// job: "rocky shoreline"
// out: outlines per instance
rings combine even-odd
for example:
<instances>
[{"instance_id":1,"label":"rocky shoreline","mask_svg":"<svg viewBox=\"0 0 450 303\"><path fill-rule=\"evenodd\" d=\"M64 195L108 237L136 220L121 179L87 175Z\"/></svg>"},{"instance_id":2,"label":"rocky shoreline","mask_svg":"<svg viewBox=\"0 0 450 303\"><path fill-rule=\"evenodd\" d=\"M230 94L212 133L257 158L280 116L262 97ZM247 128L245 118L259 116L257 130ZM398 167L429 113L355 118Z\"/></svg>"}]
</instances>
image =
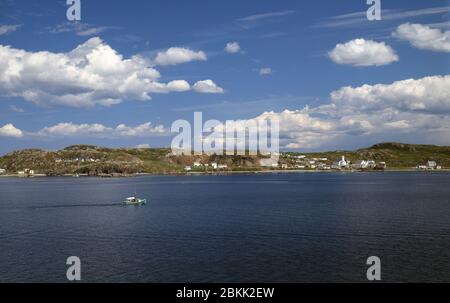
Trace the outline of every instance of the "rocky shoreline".
<instances>
[{"instance_id":1,"label":"rocky shoreline","mask_svg":"<svg viewBox=\"0 0 450 303\"><path fill-rule=\"evenodd\" d=\"M394 168L390 169L387 169L383 171L367 170L363 171L359 170L303 170L299 169L283 170L261 170L257 171L253 170L249 171L224 171L216 172L218 171L203 172L167 173L147 173L125 174L112 174L90 175L85 174L76 176L68 174L60 175L52 175L38 174L31 176L21 176L17 174L6 174L0 175L0 178L55 178L59 177L74 178L131 178L143 176L190 176L213 175L235 175L239 174L242 175L265 174L278 174L301 173L316 173L320 174L341 173L345 174L350 173L378 173L401 172L435 173L450 173L450 169L432 170L418 170L414 168Z\"/></svg>"}]
</instances>

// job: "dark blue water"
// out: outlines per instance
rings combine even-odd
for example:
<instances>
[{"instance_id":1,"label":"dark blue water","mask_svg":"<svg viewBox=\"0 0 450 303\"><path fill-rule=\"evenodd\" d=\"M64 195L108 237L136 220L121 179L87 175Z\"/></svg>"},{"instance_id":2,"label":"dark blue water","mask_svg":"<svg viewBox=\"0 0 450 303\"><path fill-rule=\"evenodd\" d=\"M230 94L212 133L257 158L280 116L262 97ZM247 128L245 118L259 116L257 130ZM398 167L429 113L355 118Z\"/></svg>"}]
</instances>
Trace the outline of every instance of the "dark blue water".
<instances>
[{"instance_id":1,"label":"dark blue water","mask_svg":"<svg viewBox=\"0 0 450 303\"><path fill-rule=\"evenodd\" d=\"M0 282L66 282L66 259L70 256L80 256L82 264L82 280L86 282L329 282L366 281L366 259L370 256L379 256L382 261L382 280L391 282L440 281L450 282L450 174L407 173L323 174L308 173L304 174L274 174L188 177L182 176L156 176L125 179L67 178L42 178L26 179L0 178ZM136 184L139 196L150 199L150 204L144 207L123 207L116 205L133 192Z\"/></svg>"}]
</instances>

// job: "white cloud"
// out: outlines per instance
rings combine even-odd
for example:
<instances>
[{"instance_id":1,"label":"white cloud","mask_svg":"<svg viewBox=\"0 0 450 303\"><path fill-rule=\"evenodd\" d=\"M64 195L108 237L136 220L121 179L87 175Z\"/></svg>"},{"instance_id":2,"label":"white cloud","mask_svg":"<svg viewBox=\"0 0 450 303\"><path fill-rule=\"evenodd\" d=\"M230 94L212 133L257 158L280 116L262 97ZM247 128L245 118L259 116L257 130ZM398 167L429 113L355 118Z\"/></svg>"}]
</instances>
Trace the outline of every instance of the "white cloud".
<instances>
[{"instance_id":1,"label":"white cloud","mask_svg":"<svg viewBox=\"0 0 450 303\"><path fill-rule=\"evenodd\" d=\"M331 98L335 105L344 105L353 107L363 111L381 110L385 108L391 108L403 111L419 111L439 114L446 113L450 113L450 75L444 76L435 76L418 79L412 79L397 81L391 84L364 85L356 88L350 87L344 87L331 93Z\"/></svg>"},{"instance_id":2,"label":"white cloud","mask_svg":"<svg viewBox=\"0 0 450 303\"><path fill-rule=\"evenodd\" d=\"M252 15L238 19L237 21L246 22L253 22L271 18L282 17L293 14L296 12L293 10L287 10L285 11L271 12L267 13L259 14Z\"/></svg>"},{"instance_id":3,"label":"white cloud","mask_svg":"<svg viewBox=\"0 0 450 303\"><path fill-rule=\"evenodd\" d=\"M152 126L152 123L148 122L143 124L142 124L135 127L130 127L123 124L120 125L116 127L115 131L118 135L128 137L143 137L151 135L168 133L167 132L169 131L162 125L160 125Z\"/></svg>"},{"instance_id":4,"label":"white cloud","mask_svg":"<svg viewBox=\"0 0 450 303\"><path fill-rule=\"evenodd\" d=\"M56 125L49 127L44 128L38 132L39 135L48 136L96 136L103 135L107 133L112 131L112 129L104 126L101 124L74 124L70 122L68 123L60 123Z\"/></svg>"},{"instance_id":5,"label":"white cloud","mask_svg":"<svg viewBox=\"0 0 450 303\"><path fill-rule=\"evenodd\" d=\"M171 91L180 92L188 91L191 89L190 85L187 81L183 80L175 80L173 81L172 81L167 84L167 88Z\"/></svg>"},{"instance_id":6,"label":"white cloud","mask_svg":"<svg viewBox=\"0 0 450 303\"><path fill-rule=\"evenodd\" d=\"M195 61L207 61L207 55L202 51L197 52L186 48L173 47L163 52L159 52L153 61L155 65L160 65L164 66L169 65L175 65L188 62Z\"/></svg>"},{"instance_id":7,"label":"white cloud","mask_svg":"<svg viewBox=\"0 0 450 303\"><path fill-rule=\"evenodd\" d=\"M224 93L224 89L218 86L211 80L202 80L204 81L199 81L195 83L193 87L194 91L201 93L210 93L219 94Z\"/></svg>"},{"instance_id":8,"label":"white cloud","mask_svg":"<svg viewBox=\"0 0 450 303\"><path fill-rule=\"evenodd\" d=\"M0 128L0 137L9 137L18 138L23 137L23 133L20 129L16 128L13 124L7 124Z\"/></svg>"},{"instance_id":9,"label":"white cloud","mask_svg":"<svg viewBox=\"0 0 450 303\"><path fill-rule=\"evenodd\" d=\"M53 27L46 28L48 31L53 34L72 32L79 36L90 36L97 35L107 30L112 29L116 29L116 27L104 26L97 26L86 23L78 22L65 22Z\"/></svg>"},{"instance_id":10,"label":"white cloud","mask_svg":"<svg viewBox=\"0 0 450 303\"><path fill-rule=\"evenodd\" d=\"M17 30L22 25L0 25L0 36L2 35L6 35Z\"/></svg>"},{"instance_id":11,"label":"white cloud","mask_svg":"<svg viewBox=\"0 0 450 303\"><path fill-rule=\"evenodd\" d=\"M140 144L136 146L136 148L141 149L148 149L152 147L148 144Z\"/></svg>"},{"instance_id":12,"label":"white cloud","mask_svg":"<svg viewBox=\"0 0 450 303\"><path fill-rule=\"evenodd\" d=\"M241 50L240 46L238 42L230 42L229 44L228 42L225 48L225 51L228 53L233 54L237 53Z\"/></svg>"},{"instance_id":13,"label":"white cloud","mask_svg":"<svg viewBox=\"0 0 450 303\"><path fill-rule=\"evenodd\" d=\"M320 22L313 27L325 28L348 27L357 26L359 27L368 26L372 23L367 22L367 11L360 11L347 14L334 16ZM389 9L383 8L382 15L382 19L385 20L409 19L417 17L433 15L444 15L450 11L450 7L446 6L442 6L440 7L434 7L415 10Z\"/></svg>"},{"instance_id":14,"label":"white cloud","mask_svg":"<svg viewBox=\"0 0 450 303\"><path fill-rule=\"evenodd\" d=\"M151 62L138 54L129 58L124 57L99 38L95 37L90 39L73 50L66 53L54 53L46 51L32 52L0 45L0 95L11 97L21 97L27 101L44 106L91 107L97 105L108 106L120 103L125 100L147 101L151 99L150 93L168 93L174 91L178 92L190 90L190 85L184 80L175 80L166 84L158 81L161 75L155 68L150 67ZM194 53L190 51L169 51L159 57L160 63L172 63L204 58L204 53ZM173 57L174 54L185 54L178 57Z\"/></svg>"},{"instance_id":15,"label":"white cloud","mask_svg":"<svg viewBox=\"0 0 450 303\"><path fill-rule=\"evenodd\" d=\"M343 87L330 93L330 103L314 107L307 106L299 110L286 110L279 112L266 112L253 118L236 122L237 126L244 126L246 122L276 119L280 121L280 147L285 148L316 149L336 146L341 142L355 142L359 145L367 144L368 141L377 142L384 140L393 140L402 141L402 138L417 138L417 142L423 141L435 144L448 144L450 140L450 75L402 80L387 84L364 85L359 87ZM44 137L142 138L156 136L168 135L170 131L161 125L154 125L148 122L137 126L129 126L121 124L116 127L108 127L101 124L83 124L63 123L44 128L38 132L26 134ZM0 129L0 133L7 133L11 136L23 136L22 131L18 130L11 124Z\"/></svg>"},{"instance_id":16,"label":"white cloud","mask_svg":"<svg viewBox=\"0 0 450 303\"><path fill-rule=\"evenodd\" d=\"M272 69L270 68L263 68L259 69L259 75L264 76L273 74L272 73Z\"/></svg>"},{"instance_id":17,"label":"white cloud","mask_svg":"<svg viewBox=\"0 0 450 303\"><path fill-rule=\"evenodd\" d=\"M22 113L26 111L22 108L18 107L14 105L10 105L9 107L11 111L19 113Z\"/></svg>"},{"instance_id":18,"label":"white cloud","mask_svg":"<svg viewBox=\"0 0 450 303\"><path fill-rule=\"evenodd\" d=\"M331 60L338 64L343 64L357 66L380 66L389 64L398 61L399 58L393 49L383 42L378 42L370 40L360 39L355 39L343 44L337 44L335 48L331 51L328 54Z\"/></svg>"},{"instance_id":19,"label":"white cloud","mask_svg":"<svg viewBox=\"0 0 450 303\"><path fill-rule=\"evenodd\" d=\"M45 137L103 137L107 138L130 137L148 137L167 133L169 131L162 125L153 126L151 122L148 122L134 127L121 124L114 128L105 126L99 123L91 124L75 124L71 122L67 123L60 123L56 125L43 128L33 135Z\"/></svg>"},{"instance_id":20,"label":"white cloud","mask_svg":"<svg viewBox=\"0 0 450 303\"><path fill-rule=\"evenodd\" d=\"M335 146L341 142L355 142L359 145L364 144L372 138L377 141L391 139L402 141L403 136L416 136L418 142L427 140L437 144L448 144L450 137L450 120L448 116L450 112L450 75L445 76L436 76L413 80L403 80L388 84L366 85L357 88L345 87L331 93L331 103L315 107L306 107L300 110L287 110L280 112L267 112L249 120L278 119L280 123L280 146L286 148L321 148L325 146Z\"/></svg>"},{"instance_id":21,"label":"white cloud","mask_svg":"<svg viewBox=\"0 0 450 303\"><path fill-rule=\"evenodd\" d=\"M400 25L392 35L397 38L408 41L412 46L419 49L435 51L436 52L450 52L450 31L444 31L424 25L418 24L405 23L405 24Z\"/></svg>"},{"instance_id":22,"label":"white cloud","mask_svg":"<svg viewBox=\"0 0 450 303\"><path fill-rule=\"evenodd\" d=\"M101 26L99 27L93 27L78 31L77 34L79 36L90 36L97 35L107 30L108 28L109 27Z\"/></svg>"}]
</instances>

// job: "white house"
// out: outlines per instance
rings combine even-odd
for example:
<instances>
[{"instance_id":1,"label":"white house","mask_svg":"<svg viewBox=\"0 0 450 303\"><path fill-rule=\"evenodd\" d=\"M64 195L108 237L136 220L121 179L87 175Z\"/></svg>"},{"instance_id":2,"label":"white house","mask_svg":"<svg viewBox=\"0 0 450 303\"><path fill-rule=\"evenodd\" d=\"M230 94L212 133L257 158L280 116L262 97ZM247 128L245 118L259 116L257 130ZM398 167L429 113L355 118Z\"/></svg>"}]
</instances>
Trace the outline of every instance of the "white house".
<instances>
[{"instance_id":1,"label":"white house","mask_svg":"<svg viewBox=\"0 0 450 303\"><path fill-rule=\"evenodd\" d=\"M225 164L219 164L218 167L218 169L226 169L229 167Z\"/></svg>"},{"instance_id":2,"label":"white house","mask_svg":"<svg viewBox=\"0 0 450 303\"><path fill-rule=\"evenodd\" d=\"M348 168L350 164L350 162L345 159L345 156L342 156L341 160L334 162L331 167L333 169L341 169Z\"/></svg>"},{"instance_id":3,"label":"white house","mask_svg":"<svg viewBox=\"0 0 450 303\"><path fill-rule=\"evenodd\" d=\"M339 166L345 168L343 167L347 167L349 164L350 163L346 161L345 156L342 156L342 158L339 162Z\"/></svg>"},{"instance_id":4,"label":"white house","mask_svg":"<svg viewBox=\"0 0 450 303\"><path fill-rule=\"evenodd\" d=\"M428 161L427 164L428 169L436 169L437 165L438 164L434 161Z\"/></svg>"},{"instance_id":5,"label":"white house","mask_svg":"<svg viewBox=\"0 0 450 303\"><path fill-rule=\"evenodd\" d=\"M358 160L351 166L356 169L360 169L375 168L376 164L375 161L371 160Z\"/></svg>"},{"instance_id":6,"label":"white house","mask_svg":"<svg viewBox=\"0 0 450 303\"><path fill-rule=\"evenodd\" d=\"M216 162L212 162L211 165L213 169L217 169L218 168L218 164Z\"/></svg>"},{"instance_id":7,"label":"white house","mask_svg":"<svg viewBox=\"0 0 450 303\"><path fill-rule=\"evenodd\" d=\"M194 168L197 168L202 166L202 164L198 162L194 162L193 165Z\"/></svg>"},{"instance_id":8,"label":"white house","mask_svg":"<svg viewBox=\"0 0 450 303\"><path fill-rule=\"evenodd\" d=\"M187 166L183 169L186 171L191 171L192 170L191 166Z\"/></svg>"},{"instance_id":9,"label":"white house","mask_svg":"<svg viewBox=\"0 0 450 303\"><path fill-rule=\"evenodd\" d=\"M30 175L34 175L35 171L34 173L34 170L30 169L25 169L23 173L24 174Z\"/></svg>"},{"instance_id":10,"label":"white house","mask_svg":"<svg viewBox=\"0 0 450 303\"><path fill-rule=\"evenodd\" d=\"M6 173L6 170L1 168L0 169L0 174L2 174Z\"/></svg>"}]
</instances>

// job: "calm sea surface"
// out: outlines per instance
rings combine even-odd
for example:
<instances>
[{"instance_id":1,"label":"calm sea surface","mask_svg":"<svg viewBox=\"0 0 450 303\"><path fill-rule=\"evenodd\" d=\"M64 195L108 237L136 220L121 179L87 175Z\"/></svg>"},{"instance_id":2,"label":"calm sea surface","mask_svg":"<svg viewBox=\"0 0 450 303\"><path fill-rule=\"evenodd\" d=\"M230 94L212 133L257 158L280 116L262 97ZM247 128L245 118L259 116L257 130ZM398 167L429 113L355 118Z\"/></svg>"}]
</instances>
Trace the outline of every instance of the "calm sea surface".
<instances>
[{"instance_id":1,"label":"calm sea surface","mask_svg":"<svg viewBox=\"0 0 450 303\"><path fill-rule=\"evenodd\" d=\"M28 179L0 178L0 282L66 282L66 259L70 256L80 256L82 264L82 280L86 282L329 282L366 281L366 259L370 256L379 256L382 261L382 280L392 282L423 281L450 282L450 173L370 173L364 174L306 173L212 176L154 176L125 179L69 178L40 178ZM121 207L120 202L126 197L134 194L135 185L139 196L150 201L146 207Z\"/></svg>"}]
</instances>

